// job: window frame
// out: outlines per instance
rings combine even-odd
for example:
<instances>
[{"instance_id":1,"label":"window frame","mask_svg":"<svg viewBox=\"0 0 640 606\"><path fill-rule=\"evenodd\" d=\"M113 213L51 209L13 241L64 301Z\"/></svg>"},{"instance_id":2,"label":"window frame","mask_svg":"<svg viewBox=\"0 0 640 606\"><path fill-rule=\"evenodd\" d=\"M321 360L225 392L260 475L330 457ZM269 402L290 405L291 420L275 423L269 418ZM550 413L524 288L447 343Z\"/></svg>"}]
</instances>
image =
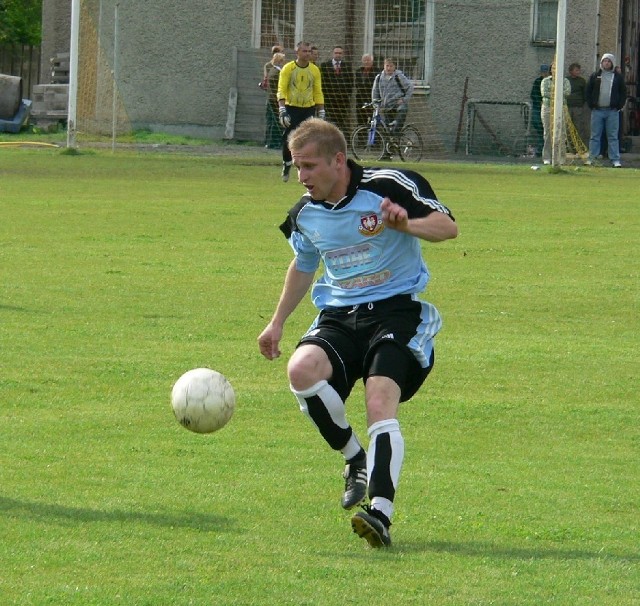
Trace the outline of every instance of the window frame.
<instances>
[{"instance_id":1,"label":"window frame","mask_svg":"<svg viewBox=\"0 0 640 606\"><path fill-rule=\"evenodd\" d=\"M262 12L263 4L273 0L253 0L253 16L252 47L257 49L262 48ZM295 44L299 41L303 39L303 24L304 6L305 0L292 0L295 4L295 13L294 38L291 48L295 48ZM285 41L281 41L282 43L286 45ZM270 44L266 46L270 48Z\"/></svg>"},{"instance_id":2,"label":"window frame","mask_svg":"<svg viewBox=\"0 0 640 606\"><path fill-rule=\"evenodd\" d=\"M433 74L433 63L432 59L433 55L435 20L435 4L436 0L421 0L424 4L424 38L422 52L422 73L417 77L407 74L411 78L414 83L416 90L428 90ZM373 54L375 42L374 38L376 25L375 20L375 0L365 0L364 52ZM377 62L381 62L384 57L376 57Z\"/></svg>"},{"instance_id":3,"label":"window frame","mask_svg":"<svg viewBox=\"0 0 640 606\"><path fill-rule=\"evenodd\" d=\"M532 44L539 46L555 46L557 41L557 28L558 0L533 0L532 11ZM542 24L542 19L550 19L546 14L550 9L542 9L542 5L555 5L555 9L551 23ZM552 35L545 35L551 33L553 29Z\"/></svg>"}]
</instances>

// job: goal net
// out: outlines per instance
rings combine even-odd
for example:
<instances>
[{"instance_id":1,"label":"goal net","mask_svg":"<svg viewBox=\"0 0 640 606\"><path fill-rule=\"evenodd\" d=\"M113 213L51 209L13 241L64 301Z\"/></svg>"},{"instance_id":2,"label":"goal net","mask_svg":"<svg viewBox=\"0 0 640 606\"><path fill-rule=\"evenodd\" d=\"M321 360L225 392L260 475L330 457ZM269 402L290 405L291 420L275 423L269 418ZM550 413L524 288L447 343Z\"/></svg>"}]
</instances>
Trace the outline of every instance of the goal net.
<instances>
[{"instance_id":1,"label":"goal net","mask_svg":"<svg viewBox=\"0 0 640 606\"><path fill-rule=\"evenodd\" d=\"M117 4L110 7L98 0L80 0L78 43L78 87L76 103L76 137L93 139L97 136L130 133L132 126L118 84L118 29Z\"/></svg>"},{"instance_id":2,"label":"goal net","mask_svg":"<svg viewBox=\"0 0 640 606\"><path fill-rule=\"evenodd\" d=\"M133 128L163 129L174 134L199 134L214 139L244 142L276 149L282 144L275 102L278 69L268 66L273 45L283 46L285 62L295 60L295 46L301 39L318 48L314 61L321 71L327 119L339 125L349 143L356 127L368 124L373 109L362 107L372 100L375 77L383 83L378 94L384 106L398 102L407 110L397 115L382 111L391 131L400 124L415 129L411 141L422 146L422 158L448 158L456 156L526 157L540 151L533 125L541 113L532 105L531 94L542 63L549 64L554 60L555 4L546 0L461 0L451 3L439 0L240 0L221 15L219 2L195 3L189 0L182 4L169 0L128 3L111 0L73 0L79 2L78 77L76 128L79 138L127 133ZM591 47L585 42L593 16L575 22L582 28L567 46L582 63L584 77L593 69L587 63ZM393 59L398 74L383 75L384 59ZM531 31L531 5L536 6L535 31ZM567 146L572 149L571 128L567 128ZM266 75L268 86L258 87ZM220 35L210 35L215 25Z\"/></svg>"},{"instance_id":3,"label":"goal net","mask_svg":"<svg viewBox=\"0 0 640 606\"><path fill-rule=\"evenodd\" d=\"M467 155L487 155L510 156L533 155L534 137L530 129L531 119L531 103L524 101L496 101L469 99L466 105L465 139L464 150Z\"/></svg>"},{"instance_id":4,"label":"goal net","mask_svg":"<svg viewBox=\"0 0 640 606\"><path fill-rule=\"evenodd\" d=\"M304 22L303 39L318 47L319 57L315 60L321 71L327 118L339 126L348 139L358 125L366 124L371 111L361 109L365 101L371 101L373 78L382 71L385 58L392 58L398 70L410 79L412 86L405 123L418 129L424 146L424 157L451 157L456 155L524 158L538 156L542 150L542 126L539 101L534 101L534 90L540 88L540 66L554 61L558 3L551 0L461 0L451 3L440 0L370 0L324 3L321 15L313 2L305 1L302 15L295 0L261 0L259 13L252 15L259 23L259 38L255 42L265 54L276 43L285 46L288 61L295 59L295 42L299 40L297 23ZM572 28L571 59L582 59L585 77L591 70L592 50L584 42L586 35ZM263 54L261 62L241 59L238 63L238 81L258 81L263 65L271 57ZM565 146L579 153L584 145L585 133L578 134L567 125ZM397 96L403 96L406 81L390 74L385 77L385 90L395 90ZM271 143L268 120L273 124L276 106L269 117L268 101L266 117L261 119L262 139L267 146ZM591 14L580 21L586 32L596 25ZM365 55L372 55L373 73L366 71ZM247 133L240 115L236 122L239 132ZM238 84L239 103L248 96ZM578 19L580 14L571 14L570 19Z\"/></svg>"}]
</instances>

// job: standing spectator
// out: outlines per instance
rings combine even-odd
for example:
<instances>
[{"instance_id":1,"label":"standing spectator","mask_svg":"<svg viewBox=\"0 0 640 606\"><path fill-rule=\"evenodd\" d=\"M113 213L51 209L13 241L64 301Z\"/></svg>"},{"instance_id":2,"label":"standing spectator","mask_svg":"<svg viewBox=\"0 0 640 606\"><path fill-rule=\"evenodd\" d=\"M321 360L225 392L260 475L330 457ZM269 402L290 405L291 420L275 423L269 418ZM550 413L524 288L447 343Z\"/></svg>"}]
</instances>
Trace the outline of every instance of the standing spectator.
<instances>
[{"instance_id":1,"label":"standing spectator","mask_svg":"<svg viewBox=\"0 0 640 606\"><path fill-rule=\"evenodd\" d=\"M601 141L600 154L598 155L598 159L608 157L608 143L606 129L603 129L602 134ZM623 114L619 111L619 135L618 137L620 146L620 133L622 133ZM619 74L623 73L620 66L615 66L614 71ZM622 152L622 147L620 147L620 152Z\"/></svg>"},{"instance_id":2,"label":"standing spectator","mask_svg":"<svg viewBox=\"0 0 640 606\"><path fill-rule=\"evenodd\" d=\"M384 70L376 76L373 85L371 98L374 103L379 103L387 125L391 128L393 133L399 132L402 128L406 119L409 101L413 93L414 86L411 80L400 70L396 69L396 62L394 58L388 57L384 59Z\"/></svg>"},{"instance_id":3,"label":"standing spectator","mask_svg":"<svg viewBox=\"0 0 640 606\"><path fill-rule=\"evenodd\" d=\"M283 130L279 123L279 109L277 97L278 82L281 69L285 61L285 54L282 52L278 52L273 55L272 62L272 66L268 72L267 85L267 127L265 147L272 149L279 149L282 145L282 140Z\"/></svg>"},{"instance_id":4,"label":"standing spectator","mask_svg":"<svg viewBox=\"0 0 640 606\"><path fill-rule=\"evenodd\" d=\"M320 71L318 67L310 61L311 55L311 48L309 43L301 41L297 44L295 60L285 64L280 73L277 93L278 103L279 121L284 130L282 141L282 153L283 163L281 176L284 182L288 182L292 163L291 154L288 144L288 134L305 120L317 114L320 119L325 119L324 99Z\"/></svg>"},{"instance_id":5,"label":"standing spectator","mask_svg":"<svg viewBox=\"0 0 640 606\"><path fill-rule=\"evenodd\" d=\"M372 54L364 54L361 61L361 65L356 71L354 77L354 82L357 125L368 124L371 118L371 109L362 109L363 105L370 103L373 84L376 76L379 71L374 65L374 59Z\"/></svg>"},{"instance_id":6,"label":"standing spectator","mask_svg":"<svg viewBox=\"0 0 640 606\"><path fill-rule=\"evenodd\" d=\"M571 88L571 92L567 99L567 104L570 116L580 138L584 142L588 141L587 126L587 114L588 110L586 104L586 87L587 83L585 79L581 74L581 65L578 63L572 63L569 67L568 74L568 78Z\"/></svg>"},{"instance_id":7,"label":"standing spectator","mask_svg":"<svg viewBox=\"0 0 640 606\"><path fill-rule=\"evenodd\" d=\"M544 132L541 115L542 98L541 93L541 84L543 79L549 75L549 65L543 63L540 67L540 74L534 81L530 92L531 110L531 118L530 122L532 131L534 150L535 157L541 157L544 143Z\"/></svg>"},{"instance_id":8,"label":"standing spectator","mask_svg":"<svg viewBox=\"0 0 640 606\"><path fill-rule=\"evenodd\" d=\"M613 54L605 53L602 57L599 69L591 75L587 84L586 93L587 103L591 109L591 134L589 142L589 158L586 163L591 165L600 152L601 140L604 130L606 134L608 145L608 156L614 168L621 167L620 156L619 135L620 125L619 114L626 102L626 87L622 73L614 71L615 59Z\"/></svg>"},{"instance_id":9,"label":"standing spectator","mask_svg":"<svg viewBox=\"0 0 640 606\"><path fill-rule=\"evenodd\" d=\"M319 51L318 47L314 45L315 46L311 46L311 57L310 61L316 65L319 65L320 60L319 57Z\"/></svg>"},{"instance_id":10,"label":"standing spectator","mask_svg":"<svg viewBox=\"0 0 640 606\"><path fill-rule=\"evenodd\" d=\"M275 53L284 53L284 49L281 45L277 44L271 47L271 52L272 58L268 62L264 64L263 69L263 76L262 80L258 86L266 91L268 84L268 76L270 71L274 64L273 61Z\"/></svg>"},{"instance_id":11,"label":"standing spectator","mask_svg":"<svg viewBox=\"0 0 640 606\"><path fill-rule=\"evenodd\" d=\"M333 48L333 55L331 60L321 63L320 67L327 120L333 123L346 135L349 129L349 125L351 109L351 97L353 85L353 72L350 64L344 60L344 48L338 45Z\"/></svg>"},{"instance_id":12,"label":"standing spectator","mask_svg":"<svg viewBox=\"0 0 640 606\"><path fill-rule=\"evenodd\" d=\"M543 79L541 83L541 96L542 100L541 115L543 126L544 135L543 152L542 156L544 164L548 165L551 164L552 156L553 135L555 122L554 117L555 111L563 111L566 99L569 95L571 91L571 86L567 78L562 78L563 88L563 103L561 108L555 108L554 104L555 88L556 84L554 78L554 64L552 63L550 67L550 75ZM562 131L559 135L560 140L558 164L564 164L566 156L566 129L563 118L562 122L563 126Z\"/></svg>"},{"instance_id":13,"label":"standing spectator","mask_svg":"<svg viewBox=\"0 0 640 606\"><path fill-rule=\"evenodd\" d=\"M281 144L281 130L279 127L277 119L277 109L274 115L269 102L268 96L265 105L265 148L277 149ZM263 66L263 74L262 79L258 85L263 91L268 92L269 84L269 74L274 65L274 58L276 54L284 52L283 48L279 43L271 47L272 58Z\"/></svg>"},{"instance_id":14,"label":"standing spectator","mask_svg":"<svg viewBox=\"0 0 640 606\"><path fill-rule=\"evenodd\" d=\"M426 380L434 364L434 340L442 322L436 307L418 297L429 281L429 272L422 256L424 242L437 243L457 237L458 229L449 209L438 200L429 183L415 171L366 169L348 159L345 137L334 125L311 118L292 133L290 142L300 180L308 192L292 207L280 228L295 253L286 273L283 289L271 319L258 338L260 353L270 361L278 357L285 323L309 291L318 312L308 331L302 336L287 365L288 384L302 413L314 424L322 438L345 461L345 489L340 503L347 511L359 505L369 496L370 504L351 518L352 530L376 549L392 545L389 530L406 447L398 418L402 403L410 399ZM357 381L363 381L369 440L367 452L347 418L346 401Z\"/></svg>"}]
</instances>

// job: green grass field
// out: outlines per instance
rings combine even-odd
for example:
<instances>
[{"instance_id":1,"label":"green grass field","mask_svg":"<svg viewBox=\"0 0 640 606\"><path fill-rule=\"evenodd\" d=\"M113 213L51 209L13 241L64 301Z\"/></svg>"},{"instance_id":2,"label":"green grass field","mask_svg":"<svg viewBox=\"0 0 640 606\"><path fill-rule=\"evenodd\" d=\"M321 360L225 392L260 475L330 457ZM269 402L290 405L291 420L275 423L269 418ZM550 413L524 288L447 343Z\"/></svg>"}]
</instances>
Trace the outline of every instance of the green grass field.
<instances>
[{"instance_id":1,"label":"green grass field","mask_svg":"<svg viewBox=\"0 0 640 606\"><path fill-rule=\"evenodd\" d=\"M425 164L418 166L456 216L461 232L457 240L423 247L433 276L427 295L444 316L435 369L422 391L400 410L407 452L392 531L394 548L375 552L350 532L349 514L340 510L342 464L298 410L286 383L286 358L315 313L307 301L287 324L282 359L269 363L259 355L255 339L268 320L278 297L291 250L276 227L303 190L296 182L280 183L278 157L202 157L100 152L65 155L56 150L0 149L0 601L1 605L334 605L345 604L630 606L640 604L640 434L638 421L639 281L639 171L596 169L533 172L528 166ZM194 435L176 424L168 402L172 384L187 368L212 366L230 378L237 395L236 413L227 427L213 435ZM351 422L365 438L362 389L358 386L348 404Z\"/></svg>"}]
</instances>

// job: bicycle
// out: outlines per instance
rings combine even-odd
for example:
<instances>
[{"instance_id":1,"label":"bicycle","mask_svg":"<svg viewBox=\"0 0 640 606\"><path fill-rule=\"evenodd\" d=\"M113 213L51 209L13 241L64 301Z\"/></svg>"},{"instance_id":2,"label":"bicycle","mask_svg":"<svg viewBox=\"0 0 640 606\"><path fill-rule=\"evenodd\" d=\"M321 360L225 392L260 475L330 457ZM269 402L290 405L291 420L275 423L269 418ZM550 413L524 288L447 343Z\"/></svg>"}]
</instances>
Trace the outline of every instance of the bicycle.
<instances>
[{"instance_id":1,"label":"bicycle","mask_svg":"<svg viewBox=\"0 0 640 606\"><path fill-rule=\"evenodd\" d=\"M371 120L369 125L362 125L355 128L350 137L351 149L356 159L360 161L390 159L396 152L400 157L402 161L411 162L416 162L421 159L423 151L423 142L419 131L412 125L405 125L398 133L394 133L392 127L393 123L387 124L380 112L379 104L371 102L361 108L373 108Z\"/></svg>"}]
</instances>

